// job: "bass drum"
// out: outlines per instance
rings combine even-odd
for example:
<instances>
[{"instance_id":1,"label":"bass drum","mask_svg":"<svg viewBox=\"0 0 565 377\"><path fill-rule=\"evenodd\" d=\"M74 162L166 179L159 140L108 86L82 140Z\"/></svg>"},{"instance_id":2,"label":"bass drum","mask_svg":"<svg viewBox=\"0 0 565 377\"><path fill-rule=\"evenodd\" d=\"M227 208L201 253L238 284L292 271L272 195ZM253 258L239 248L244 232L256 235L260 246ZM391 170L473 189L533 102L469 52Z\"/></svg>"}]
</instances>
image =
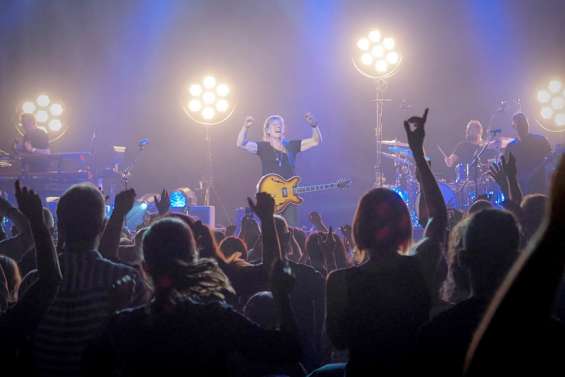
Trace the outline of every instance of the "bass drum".
<instances>
[{"instance_id":1,"label":"bass drum","mask_svg":"<svg viewBox=\"0 0 565 377\"><path fill-rule=\"evenodd\" d=\"M458 202L456 192L451 186L445 182L437 182L445 202L447 208L458 208ZM421 193L418 193L416 200L416 210L418 213L421 197Z\"/></svg>"}]
</instances>

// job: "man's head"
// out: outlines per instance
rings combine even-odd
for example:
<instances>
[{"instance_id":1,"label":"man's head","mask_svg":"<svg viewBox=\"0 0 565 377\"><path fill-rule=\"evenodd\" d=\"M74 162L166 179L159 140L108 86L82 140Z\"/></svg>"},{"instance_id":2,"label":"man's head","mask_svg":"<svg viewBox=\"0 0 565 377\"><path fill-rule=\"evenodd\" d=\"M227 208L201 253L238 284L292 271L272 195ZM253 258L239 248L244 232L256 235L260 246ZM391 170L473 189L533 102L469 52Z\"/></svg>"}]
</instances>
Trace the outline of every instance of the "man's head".
<instances>
[{"instance_id":1,"label":"man's head","mask_svg":"<svg viewBox=\"0 0 565 377\"><path fill-rule=\"evenodd\" d=\"M105 202L104 197L97 187L88 183L83 183L71 187L62 195L58 203L57 210L58 223L60 234L67 245L81 243L96 243L99 239L104 228Z\"/></svg>"},{"instance_id":2,"label":"man's head","mask_svg":"<svg viewBox=\"0 0 565 377\"><path fill-rule=\"evenodd\" d=\"M285 135L285 125L283 117L279 115L271 115L265 120L264 127L264 141L268 141L272 139L283 139Z\"/></svg>"},{"instance_id":3,"label":"man's head","mask_svg":"<svg viewBox=\"0 0 565 377\"><path fill-rule=\"evenodd\" d=\"M512 126L516 131L518 134L519 138L522 138L528 134L529 130L529 123L524 113L517 113L513 115L512 122Z\"/></svg>"},{"instance_id":4,"label":"man's head","mask_svg":"<svg viewBox=\"0 0 565 377\"><path fill-rule=\"evenodd\" d=\"M20 123L23 129L27 132L36 128L36 120L34 115L29 113L22 113L20 117Z\"/></svg>"},{"instance_id":5,"label":"man's head","mask_svg":"<svg viewBox=\"0 0 565 377\"><path fill-rule=\"evenodd\" d=\"M466 138L471 141L479 142L482 138L483 132L483 127L479 120L472 120L470 121L469 121L466 127Z\"/></svg>"}]
</instances>

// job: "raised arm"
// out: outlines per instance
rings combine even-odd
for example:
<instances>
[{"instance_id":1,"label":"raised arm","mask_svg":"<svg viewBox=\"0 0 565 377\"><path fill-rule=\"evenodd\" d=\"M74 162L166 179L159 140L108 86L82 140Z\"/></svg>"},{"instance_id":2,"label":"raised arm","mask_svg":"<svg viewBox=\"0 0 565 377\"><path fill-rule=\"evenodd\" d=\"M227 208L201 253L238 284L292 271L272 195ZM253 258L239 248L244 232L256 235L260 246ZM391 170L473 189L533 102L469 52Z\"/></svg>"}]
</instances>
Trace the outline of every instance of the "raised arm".
<instances>
[{"instance_id":1,"label":"raised arm","mask_svg":"<svg viewBox=\"0 0 565 377\"><path fill-rule=\"evenodd\" d=\"M16 181L15 188L18 205L20 209L29 221L31 228L36 249L36 254L39 278L39 284L44 287L49 287L48 291L52 293L52 289L62 280L62 274L59 265L58 257L49 230L44 222L43 213L43 209L40 198L33 190L29 190L25 187L20 187L19 181Z\"/></svg>"},{"instance_id":2,"label":"raised arm","mask_svg":"<svg viewBox=\"0 0 565 377\"><path fill-rule=\"evenodd\" d=\"M99 249L101 254L106 258L115 261L119 261L119 246L122 230L126 216L133 207L136 194L134 189L130 189L121 192L116 195L114 209L107 223L103 234L101 240Z\"/></svg>"},{"instance_id":3,"label":"raised arm","mask_svg":"<svg viewBox=\"0 0 565 377\"><path fill-rule=\"evenodd\" d=\"M305 118L306 122L312 127L312 136L309 138L301 140L301 151L305 151L314 147L318 146L322 141L322 136L319 128L318 123L311 113L306 113Z\"/></svg>"},{"instance_id":4,"label":"raised arm","mask_svg":"<svg viewBox=\"0 0 565 377\"><path fill-rule=\"evenodd\" d=\"M258 149L257 143L252 141L248 140L248 132L249 128L253 125L254 119L250 116L245 118L243 126L238 134L236 145L239 148L255 154L257 153Z\"/></svg>"},{"instance_id":5,"label":"raised arm","mask_svg":"<svg viewBox=\"0 0 565 377\"><path fill-rule=\"evenodd\" d=\"M263 249L263 259L262 264L266 270L270 273L271 269L276 261L282 259L281 250L275 226L274 217L274 200L268 193L256 193L256 202L254 203L252 199L248 198L249 206L259 218L261 222Z\"/></svg>"},{"instance_id":6,"label":"raised arm","mask_svg":"<svg viewBox=\"0 0 565 377\"><path fill-rule=\"evenodd\" d=\"M447 209L441 192L424 154L423 145L425 134L425 124L427 119L428 109L427 109L422 117L412 117L403 123L404 125L409 145L413 153L416 165L421 182L421 190L425 198L428 215L430 219L426 228L425 236L431 238L442 240L445 236L447 225Z\"/></svg>"},{"instance_id":7,"label":"raised arm","mask_svg":"<svg viewBox=\"0 0 565 377\"><path fill-rule=\"evenodd\" d=\"M6 200L0 196L0 220L4 216L8 218L15 225L19 232L17 236L4 240L0 242L0 255L5 255L19 262L24 255L33 247L33 241L32 232L29 223L24 215L18 209L14 207Z\"/></svg>"}]
</instances>

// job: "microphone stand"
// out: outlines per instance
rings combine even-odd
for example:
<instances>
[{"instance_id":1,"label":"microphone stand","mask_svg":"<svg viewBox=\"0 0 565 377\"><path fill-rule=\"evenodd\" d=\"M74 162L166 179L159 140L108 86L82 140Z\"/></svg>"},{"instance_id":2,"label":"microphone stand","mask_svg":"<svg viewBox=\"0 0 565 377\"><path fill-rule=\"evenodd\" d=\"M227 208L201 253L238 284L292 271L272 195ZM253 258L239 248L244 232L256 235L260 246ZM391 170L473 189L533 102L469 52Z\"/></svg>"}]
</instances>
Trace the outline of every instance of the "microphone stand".
<instances>
[{"instance_id":1,"label":"microphone stand","mask_svg":"<svg viewBox=\"0 0 565 377\"><path fill-rule=\"evenodd\" d=\"M490 132L489 139L474 157L470 164L470 166L473 172L473 179L475 188L475 192L478 199L479 194L479 190L478 177L479 174L478 167L480 159L488 147L494 140L497 132L488 131Z\"/></svg>"}]
</instances>

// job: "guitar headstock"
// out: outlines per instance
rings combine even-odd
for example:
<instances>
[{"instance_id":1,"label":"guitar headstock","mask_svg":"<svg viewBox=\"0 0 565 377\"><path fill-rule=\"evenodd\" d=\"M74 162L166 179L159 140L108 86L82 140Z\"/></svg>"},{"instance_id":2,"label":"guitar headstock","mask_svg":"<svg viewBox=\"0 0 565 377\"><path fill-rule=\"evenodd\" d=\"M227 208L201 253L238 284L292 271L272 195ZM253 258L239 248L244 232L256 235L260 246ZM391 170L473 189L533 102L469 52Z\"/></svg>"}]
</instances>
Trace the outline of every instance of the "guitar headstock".
<instances>
[{"instance_id":1,"label":"guitar headstock","mask_svg":"<svg viewBox=\"0 0 565 377\"><path fill-rule=\"evenodd\" d=\"M341 189L342 189L350 187L352 181L351 179L341 178L336 182L336 186Z\"/></svg>"}]
</instances>

